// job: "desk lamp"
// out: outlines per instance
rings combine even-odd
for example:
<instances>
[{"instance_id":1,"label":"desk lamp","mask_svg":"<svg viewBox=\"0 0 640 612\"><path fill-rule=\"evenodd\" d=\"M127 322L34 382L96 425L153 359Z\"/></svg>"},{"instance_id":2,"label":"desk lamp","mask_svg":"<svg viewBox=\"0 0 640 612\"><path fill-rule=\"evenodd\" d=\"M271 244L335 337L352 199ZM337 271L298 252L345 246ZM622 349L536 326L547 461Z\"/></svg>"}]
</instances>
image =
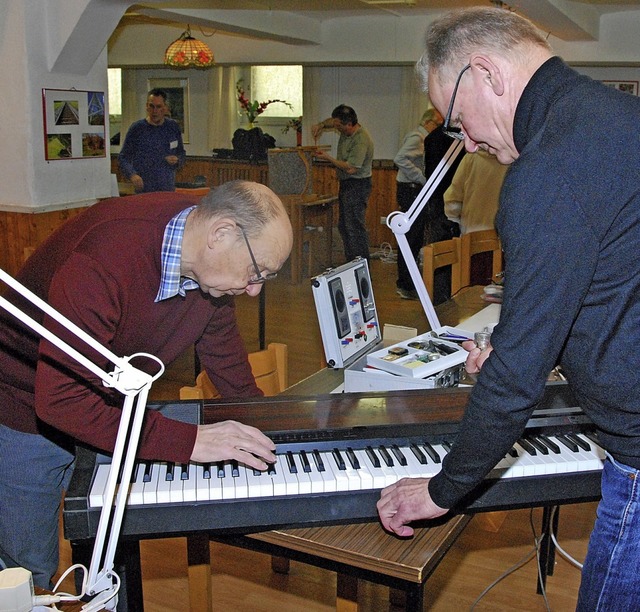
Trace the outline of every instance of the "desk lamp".
<instances>
[{"instance_id":1,"label":"desk lamp","mask_svg":"<svg viewBox=\"0 0 640 612\"><path fill-rule=\"evenodd\" d=\"M414 257L409 246L406 236L416 219L428 202L433 193L464 147L463 140L452 140L452 144L423 187L411 206L406 212L394 211L387 216L387 226L391 229L395 236L427 318L432 330L436 330L442 327L440 323Z\"/></svg>"},{"instance_id":2,"label":"desk lamp","mask_svg":"<svg viewBox=\"0 0 640 612\"><path fill-rule=\"evenodd\" d=\"M15 290L93 349L113 363L115 367L111 373L107 373L71 346L1 296L0 305L26 325L71 357L101 379L106 387L113 387L125 396L123 407L106 488L105 499L100 517L88 575L86 594L91 595L101 594L99 604L110 611L116 608L119 579L113 570L115 552L127 499L128 487L122 485L116 493L120 468L124 457L124 464L121 477L123 483L130 482L145 411L148 394L152 384L164 371L164 366L160 360L150 354L140 353L127 357L118 357L0 268L0 279ZM135 357L146 357L158 363L159 371L153 376L135 368L129 362Z\"/></svg>"}]
</instances>

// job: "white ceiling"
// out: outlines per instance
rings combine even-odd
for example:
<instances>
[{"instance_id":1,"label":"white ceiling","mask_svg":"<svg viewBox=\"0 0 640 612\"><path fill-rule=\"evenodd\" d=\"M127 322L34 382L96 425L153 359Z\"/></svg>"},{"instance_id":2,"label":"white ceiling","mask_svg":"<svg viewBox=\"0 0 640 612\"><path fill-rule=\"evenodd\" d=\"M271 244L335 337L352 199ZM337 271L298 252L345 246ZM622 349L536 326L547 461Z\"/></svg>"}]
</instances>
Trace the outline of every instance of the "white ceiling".
<instances>
[{"instance_id":1,"label":"white ceiling","mask_svg":"<svg viewBox=\"0 0 640 612\"><path fill-rule=\"evenodd\" d=\"M640 0L510 0L504 3L497 0L155 0L134 5L129 9L119 27L142 23L183 27L188 24L213 31L274 40L296 44L314 44L313 36L306 34L306 30L317 30L318 24L325 21L357 16L396 17L423 16L425 12L446 10L477 5L502 5L530 18L543 30L563 40L598 40L599 18L604 14L628 10L640 10ZM288 24L292 25L287 35L282 31ZM261 20L264 25L255 27Z\"/></svg>"}]
</instances>

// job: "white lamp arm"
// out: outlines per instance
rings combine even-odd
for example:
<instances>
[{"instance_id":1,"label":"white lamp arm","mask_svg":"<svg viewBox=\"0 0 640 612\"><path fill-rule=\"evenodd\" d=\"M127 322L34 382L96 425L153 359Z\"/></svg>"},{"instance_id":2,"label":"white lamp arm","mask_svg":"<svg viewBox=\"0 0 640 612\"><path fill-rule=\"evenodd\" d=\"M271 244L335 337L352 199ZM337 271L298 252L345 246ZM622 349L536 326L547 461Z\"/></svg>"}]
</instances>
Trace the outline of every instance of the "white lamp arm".
<instances>
[{"instance_id":1,"label":"white lamp arm","mask_svg":"<svg viewBox=\"0 0 640 612\"><path fill-rule=\"evenodd\" d=\"M396 237L399 248L411 277L428 321L432 330L440 328L440 323L414 257L409 246L406 235L419 215L427 204L432 195L464 147L463 141L453 140L451 145L423 187L411 206L406 212L394 211L387 216L387 224Z\"/></svg>"},{"instance_id":2,"label":"white lamp arm","mask_svg":"<svg viewBox=\"0 0 640 612\"><path fill-rule=\"evenodd\" d=\"M139 438L143 423L147 397L152 384L164 371L164 366L160 360L149 354L136 354L129 357L118 357L64 316L0 268L0 279L115 365L113 372L108 373L6 299L0 295L0 306L100 378L106 386L115 388L123 394L125 398L114 449L87 582L87 594L104 593L99 602L108 610L116 610L118 580L113 579L114 556L127 498L128 490L125 486L120 487L116 496L120 467L124 457L124 465L121 476L123 484L129 482L133 471ZM153 376L131 366L130 359L143 356L159 363L159 371ZM105 554L105 540L108 540ZM115 509L112 503L115 497Z\"/></svg>"}]
</instances>

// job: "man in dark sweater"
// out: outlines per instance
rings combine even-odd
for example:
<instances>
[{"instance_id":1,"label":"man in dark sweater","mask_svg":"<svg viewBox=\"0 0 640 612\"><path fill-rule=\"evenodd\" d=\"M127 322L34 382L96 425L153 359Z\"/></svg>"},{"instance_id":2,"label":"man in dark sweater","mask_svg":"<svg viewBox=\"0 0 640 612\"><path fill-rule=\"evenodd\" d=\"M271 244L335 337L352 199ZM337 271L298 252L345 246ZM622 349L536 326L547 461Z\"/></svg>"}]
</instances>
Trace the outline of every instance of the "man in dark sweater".
<instances>
[{"instance_id":1,"label":"man in dark sweater","mask_svg":"<svg viewBox=\"0 0 640 612\"><path fill-rule=\"evenodd\" d=\"M377 507L384 527L401 536L412 535L411 520L437 517L460 505L517 440L542 395L549 372L560 362L581 407L597 427L599 439L608 453L602 480L602 498L584 566L578 602L578 610L636 610L640 596L640 489L640 371L634 359L640 340L640 139L640 98L614 90L577 73L552 54L547 42L530 22L508 10L476 8L450 14L430 25L421 66L434 106L447 115L443 127L464 139L468 154L483 148L511 167L504 183L496 225L504 246L506 266L502 312L487 351L468 346L467 370L479 374L455 444L444 461L441 473L430 480L404 480L384 490Z\"/></svg>"},{"instance_id":2,"label":"man in dark sweater","mask_svg":"<svg viewBox=\"0 0 640 612\"><path fill-rule=\"evenodd\" d=\"M292 245L292 231L286 211L277 196L265 186L240 180L217 187L199 203L178 194L147 194L101 201L64 225L37 250L19 273L18 280L119 357L148 352L168 364L195 344L200 361L224 397L259 396L236 323L233 296L245 293L257 297L264 281L276 273L286 260ZM119 392L106 389L100 379L2 309L0 319L0 559L10 566L22 566L32 571L36 585L46 588L58 565L58 514L62 491L72 475L74 441L109 452L113 450L123 398ZM198 426L171 421L155 411L147 411L137 454L142 459L212 462L231 458L262 471L274 459L272 442L258 430L235 422ZM104 370L111 371L112 364L89 349L52 319L44 316L44 325ZM12 291L6 297L39 322L43 313ZM150 360L132 364L152 375L158 371L158 365Z\"/></svg>"},{"instance_id":3,"label":"man in dark sweater","mask_svg":"<svg viewBox=\"0 0 640 612\"><path fill-rule=\"evenodd\" d=\"M168 116L167 93L160 89L153 89L148 94L146 108L147 116L131 125L126 135L119 157L120 172L133 184L136 192L175 191L175 173L184 164L186 156L179 124Z\"/></svg>"}]
</instances>

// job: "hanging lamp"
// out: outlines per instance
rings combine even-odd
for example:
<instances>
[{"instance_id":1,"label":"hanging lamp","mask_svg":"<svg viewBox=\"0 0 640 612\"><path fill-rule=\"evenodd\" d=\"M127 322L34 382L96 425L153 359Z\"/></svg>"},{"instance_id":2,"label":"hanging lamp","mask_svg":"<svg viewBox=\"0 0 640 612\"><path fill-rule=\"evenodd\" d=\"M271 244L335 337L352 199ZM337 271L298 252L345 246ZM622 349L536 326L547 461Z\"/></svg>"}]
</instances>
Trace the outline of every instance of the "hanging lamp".
<instances>
[{"instance_id":1,"label":"hanging lamp","mask_svg":"<svg viewBox=\"0 0 640 612\"><path fill-rule=\"evenodd\" d=\"M191 67L204 68L214 65L214 55L210 48L203 42L192 37L190 30L190 26L188 26L178 39L171 43L165 51L164 64L172 67L185 68Z\"/></svg>"}]
</instances>

